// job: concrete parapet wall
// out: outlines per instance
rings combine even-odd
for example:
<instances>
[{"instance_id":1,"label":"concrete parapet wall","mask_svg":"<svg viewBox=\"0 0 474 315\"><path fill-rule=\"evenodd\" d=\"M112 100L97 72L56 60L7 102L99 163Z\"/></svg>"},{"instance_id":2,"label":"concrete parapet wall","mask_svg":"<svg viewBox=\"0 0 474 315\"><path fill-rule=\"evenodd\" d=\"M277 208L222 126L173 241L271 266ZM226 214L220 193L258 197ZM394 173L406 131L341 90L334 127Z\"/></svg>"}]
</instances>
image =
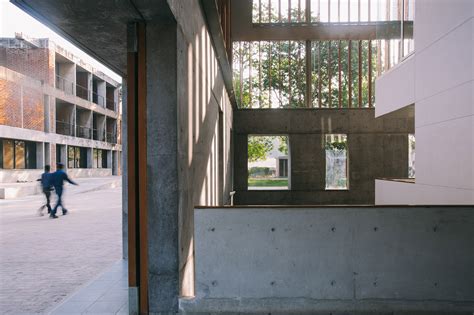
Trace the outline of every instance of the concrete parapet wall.
<instances>
[{"instance_id":1,"label":"concrete parapet wall","mask_svg":"<svg viewBox=\"0 0 474 315\"><path fill-rule=\"evenodd\" d=\"M71 178L92 177L99 177L112 176L112 169L110 168L96 169L90 168L92 169L88 169L84 168L86 169L69 169L67 170L68 174Z\"/></svg>"},{"instance_id":2,"label":"concrete parapet wall","mask_svg":"<svg viewBox=\"0 0 474 315\"><path fill-rule=\"evenodd\" d=\"M471 247L474 242L474 210L472 206L458 207L439 206L427 207L326 207L307 208L204 208L195 210L195 248L196 296L192 299L181 299L180 304L181 310L187 312L260 312L363 311L472 311L474 307L474 254Z\"/></svg>"}]
</instances>

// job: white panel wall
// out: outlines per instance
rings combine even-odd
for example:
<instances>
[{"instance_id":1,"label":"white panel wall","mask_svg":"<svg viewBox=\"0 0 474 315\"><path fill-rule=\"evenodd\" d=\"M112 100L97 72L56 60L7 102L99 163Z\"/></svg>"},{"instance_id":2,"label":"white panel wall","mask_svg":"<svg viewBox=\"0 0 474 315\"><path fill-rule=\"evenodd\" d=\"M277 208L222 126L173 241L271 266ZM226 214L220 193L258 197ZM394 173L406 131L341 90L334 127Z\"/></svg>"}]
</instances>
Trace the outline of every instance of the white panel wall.
<instances>
[{"instance_id":1,"label":"white panel wall","mask_svg":"<svg viewBox=\"0 0 474 315\"><path fill-rule=\"evenodd\" d=\"M402 108L415 102L415 58L411 56L376 80L375 98L376 102L375 109L375 118Z\"/></svg>"},{"instance_id":2,"label":"white panel wall","mask_svg":"<svg viewBox=\"0 0 474 315\"><path fill-rule=\"evenodd\" d=\"M474 204L474 195L470 189L461 189L430 185L406 183L400 182L381 180L376 180L375 187L375 203L378 205L421 205L438 205L445 204L449 205Z\"/></svg>"},{"instance_id":3,"label":"white panel wall","mask_svg":"<svg viewBox=\"0 0 474 315\"><path fill-rule=\"evenodd\" d=\"M474 100L473 96L474 82L474 0L417 0L415 11L415 48L414 69L415 121L416 151L416 184L397 183L384 181L376 181L376 204L474 204ZM389 98L385 75L377 81L376 89L382 88L382 92L388 94L380 96L382 100ZM398 78L392 81L392 90L406 91L406 82ZM411 81L413 76L400 72L400 75L407 75L406 81ZM387 76L396 77L390 71ZM397 103L403 97L397 97ZM391 103L391 108L397 107ZM401 71L403 67L395 69Z\"/></svg>"}]
</instances>

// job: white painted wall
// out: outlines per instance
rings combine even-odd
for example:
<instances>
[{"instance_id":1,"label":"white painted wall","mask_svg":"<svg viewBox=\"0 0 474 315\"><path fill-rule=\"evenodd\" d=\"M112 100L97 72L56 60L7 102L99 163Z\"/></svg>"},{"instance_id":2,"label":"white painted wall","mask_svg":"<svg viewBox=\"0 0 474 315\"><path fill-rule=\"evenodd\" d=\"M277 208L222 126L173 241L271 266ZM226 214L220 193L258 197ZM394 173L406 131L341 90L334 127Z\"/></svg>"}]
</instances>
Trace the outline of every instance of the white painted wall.
<instances>
[{"instance_id":1,"label":"white painted wall","mask_svg":"<svg viewBox=\"0 0 474 315\"><path fill-rule=\"evenodd\" d=\"M376 204L474 204L474 100L473 96L474 80L474 0L416 0L414 76L416 159L416 184L396 183L384 181L376 181ZM378 96L387 104L380 112L387 112L396 106L387 101L393 94L387 83L391 77L399 77L406 74L389 72L386 79L385 75L376 82L382 86ZM406 91L406 82L392 79L392 89L402 93ZM404 67L397 67L394 71L403 71ZM407 82L413 80L409 75ZM397 101L404 98L398 96Z\"/></svg>"},{"instance_id":2,"label":"white painted wall","mask_svg":"<svg viewBox=\"0 0 474 315\"><path fill-rule=\"evenodd\" d=\"M415 102L415 59L413 55L411 56L387 72L376 80L375 98L376 102L375 109L375 118L412 104Z\"/></svg>"}]
</instances>

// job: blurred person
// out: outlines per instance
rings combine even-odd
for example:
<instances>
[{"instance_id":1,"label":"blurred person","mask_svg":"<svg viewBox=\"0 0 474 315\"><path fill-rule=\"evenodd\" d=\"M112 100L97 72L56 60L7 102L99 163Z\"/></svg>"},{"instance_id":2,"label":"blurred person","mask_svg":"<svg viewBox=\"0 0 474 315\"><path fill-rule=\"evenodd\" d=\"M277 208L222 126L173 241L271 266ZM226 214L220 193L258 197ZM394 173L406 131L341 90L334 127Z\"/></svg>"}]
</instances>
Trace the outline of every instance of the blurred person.
<instances>
[{"instance_id":1,"label":"blurred person","mask_svg":"<svg viewBox=\"0 0 474 315\"><path fill-rule=\"evenodd\" d=\"M62 199L64 180L74 185L79 185L73 181L69 178L64 170L63 171L64 165L61 163L57 163L57 170L52 175L52 184L54 187L57 197L57 202L53 210L51 211L50 218L58 218L56 215L58 208L61 207L62 209L62 215L66 215L68 211L63 205Z\"/></svg>"},{"instance_id":2,"label":"blurred person","mask_svg":"<svg viewBox=\"0 0 474 315\"><path fill-rule=\"evenodd\" d=\"M43 216L43 210L46 206L49 215L52 211L51 207L50 202L51 191L53 190L52 181L52 175L50 172L50 165L45 165L43 174L41 174L41 178L39 179L42 189L42 191L45 196L46 200L46 204L42 205L38 210L40 216Z\"/></svg>"}]
</instances>

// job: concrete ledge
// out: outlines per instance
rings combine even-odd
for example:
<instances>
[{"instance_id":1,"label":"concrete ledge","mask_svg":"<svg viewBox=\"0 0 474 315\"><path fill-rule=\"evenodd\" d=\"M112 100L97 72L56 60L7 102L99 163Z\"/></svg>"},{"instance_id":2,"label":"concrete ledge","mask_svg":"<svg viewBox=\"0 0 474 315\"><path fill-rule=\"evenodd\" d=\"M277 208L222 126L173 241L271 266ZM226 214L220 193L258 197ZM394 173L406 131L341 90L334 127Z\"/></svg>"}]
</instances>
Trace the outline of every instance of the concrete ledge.
<instances>
[{"instance_id":1,"label":"concrete ledge","mask_svg":"<svg viewBox=\"0 0 474 315\"><path fill-rule=\"evenodd\" d=\"M33 195L41 193L41 189L39 185L35 183L33 186L32 184L26 185L21 185L23 186L18 185L14 186L0 187L0 199L13 199L30 195Z\"/></svg>"}]
</instances>

